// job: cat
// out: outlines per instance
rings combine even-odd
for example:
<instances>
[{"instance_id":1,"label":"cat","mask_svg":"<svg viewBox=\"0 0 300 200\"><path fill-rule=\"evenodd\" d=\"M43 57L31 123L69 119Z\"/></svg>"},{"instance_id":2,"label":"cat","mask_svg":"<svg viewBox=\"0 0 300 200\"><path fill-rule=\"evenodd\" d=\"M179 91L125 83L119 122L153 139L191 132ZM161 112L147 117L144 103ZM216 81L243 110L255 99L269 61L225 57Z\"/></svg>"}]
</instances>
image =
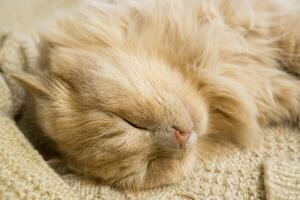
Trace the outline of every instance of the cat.
<instances>
[{"instance_id":1,"label":"cat","mask_svg":"<svg viewBox=\"0 0 300 200\"><path fill-rule=\"evenodd\" d=\"M157 187L174 183L191 173L197 157L209 157L210 152L217 152L220 146L214 144L230 144L243 148L254 147L261 141L260 130L264 127L285 122L297 123L300 112L300 81L298 77L300 70L300 31L297 25L300 15L296 8L297 4L292 1L281 3L280 1L216 0L166 1L152 0L137 1L103 1L91 2L75 14L60 20L55 28L47 29L47 33L41 34L40 49L40 71L34 74L25 73L12 75L33 95L37 123L45 135L54 141L56 147L73 171L99 180L106 184L119 188L137 190Z\"/></svg>"}]
</instances>

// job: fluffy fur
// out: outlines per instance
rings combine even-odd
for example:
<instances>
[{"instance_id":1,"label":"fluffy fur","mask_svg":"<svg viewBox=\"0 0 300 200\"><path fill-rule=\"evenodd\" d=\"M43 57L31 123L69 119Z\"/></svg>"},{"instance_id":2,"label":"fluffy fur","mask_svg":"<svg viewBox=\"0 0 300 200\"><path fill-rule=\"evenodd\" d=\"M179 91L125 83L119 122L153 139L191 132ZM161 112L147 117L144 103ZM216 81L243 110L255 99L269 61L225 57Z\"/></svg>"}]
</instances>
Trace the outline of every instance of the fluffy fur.
<instances>
[{"instance_id":1,"label":"fluffy fur","mask_svg":"<svg viewBox=\"0 0 300 200\"><path fill-rule=\"evenodd\" d=\"M213 0L172 1L147 0L137 1L95 2L80 11L78 15L59 21L58 26L41 38L41 72L36 75L23 74L14 76L33 94L35 101L35 114L44 133L53 141L71 169L79 173L97 178L107 184L121 188L134 189L150 188L173 183L190 173L197 155L204 157L218 150L219 146L209 145L208 141L215 143L229 143L247 147L259 142L260 127L285 121L296 122L299 117L300 99L299 80L295 74L299 73L300 33L296 23L300 18L294 4L282 6L279 1ZM184 148L179 148L172 135L176 129L193 133Z\"/></svg>"}]
</instances>

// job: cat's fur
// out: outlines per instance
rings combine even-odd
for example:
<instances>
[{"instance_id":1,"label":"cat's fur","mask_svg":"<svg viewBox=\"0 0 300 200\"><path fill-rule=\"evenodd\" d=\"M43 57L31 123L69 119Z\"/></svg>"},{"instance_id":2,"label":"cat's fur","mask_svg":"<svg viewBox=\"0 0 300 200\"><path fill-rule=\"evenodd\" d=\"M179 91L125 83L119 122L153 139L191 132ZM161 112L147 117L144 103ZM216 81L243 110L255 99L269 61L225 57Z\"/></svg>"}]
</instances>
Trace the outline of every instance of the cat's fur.
<instances>
[{"instance_id":1,"label":"cat's fur","mask_svg":"<svg viewBox=\"0 0 300 200\"><path fill-rule=\"evenodd\" d=\"M236 144L247 147L259 142L260 127L285 121L297 122L300 112L300 82L296 76L286 72L300 73L300 29L296 22L300 20L299 12L293 10L296 4L291 1L283 5L270 0L261 1L233 0L162 0L146 0L142 1L96 2L76 16L60 21L55 29L41 38L41 72L38 76L30 75L14 75L35 97L35 107L38 123L46 135L56 143L57 148L67 161L70 168L79 173L98 178L105 183L122 188L141 189L173 183L191 172L197 155L205 155L209 152L216 151L218 147L201 141L211 141ZM177 129L193 133L184 148L178 148L172 134Z\"/></svg>"}]
</instances>

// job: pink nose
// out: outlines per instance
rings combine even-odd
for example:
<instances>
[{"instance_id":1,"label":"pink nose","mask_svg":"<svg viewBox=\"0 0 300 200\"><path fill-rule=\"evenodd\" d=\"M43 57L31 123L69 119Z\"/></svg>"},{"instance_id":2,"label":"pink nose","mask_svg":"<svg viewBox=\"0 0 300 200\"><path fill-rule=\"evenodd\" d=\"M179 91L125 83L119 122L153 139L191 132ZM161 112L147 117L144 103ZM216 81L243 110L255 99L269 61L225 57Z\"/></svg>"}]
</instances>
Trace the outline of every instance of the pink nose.
<instances>
[{"instance_id":1,"label":"pink nose","mask_svg":"<svg viewBox=\"0 0 300 200\"><path fill-rule=\"evenodd\" d=\"M176 140L180 146L181 148L186 144L189 139L191 135L191 132L184 132L179 130L175 130L175 131L174 135Z\"/></svg>"}]
</instances>

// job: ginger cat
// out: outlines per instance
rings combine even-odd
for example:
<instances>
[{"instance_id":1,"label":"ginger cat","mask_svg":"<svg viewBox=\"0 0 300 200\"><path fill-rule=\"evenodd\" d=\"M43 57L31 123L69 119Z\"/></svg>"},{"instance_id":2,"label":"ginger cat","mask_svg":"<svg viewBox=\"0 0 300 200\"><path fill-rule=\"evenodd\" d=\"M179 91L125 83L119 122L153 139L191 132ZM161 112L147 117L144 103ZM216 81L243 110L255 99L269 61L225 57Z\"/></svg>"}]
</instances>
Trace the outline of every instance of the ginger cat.
<instances>
[{"instance_id":1,"label":"ginger cat","mask_svg":"<svg viewBox=\"0 0 300 200\"><path fill-rule=\"evenodd\" d=\"M73 15L59 21L56 27L41 36L40 63L40 72L35 74L17 74L13 76L25 86L34 98L35 110L38 124L46 136L53 140L58 150L66 160L70 168L76 172L98 179L105 183L119 188L132 189L145 189L174 183L191 172L197 156L204 156L219 149L219 145L210 145L206 142L229 144L246 147L254 145L260 141L260 127L285 122L297 123L300 115L300 81L298 77L300 70L300 29L298 25L300 14L296 1L220 0L163 0L132 1L110 1L92 2Z\"/></svg>"}]
</instances>

